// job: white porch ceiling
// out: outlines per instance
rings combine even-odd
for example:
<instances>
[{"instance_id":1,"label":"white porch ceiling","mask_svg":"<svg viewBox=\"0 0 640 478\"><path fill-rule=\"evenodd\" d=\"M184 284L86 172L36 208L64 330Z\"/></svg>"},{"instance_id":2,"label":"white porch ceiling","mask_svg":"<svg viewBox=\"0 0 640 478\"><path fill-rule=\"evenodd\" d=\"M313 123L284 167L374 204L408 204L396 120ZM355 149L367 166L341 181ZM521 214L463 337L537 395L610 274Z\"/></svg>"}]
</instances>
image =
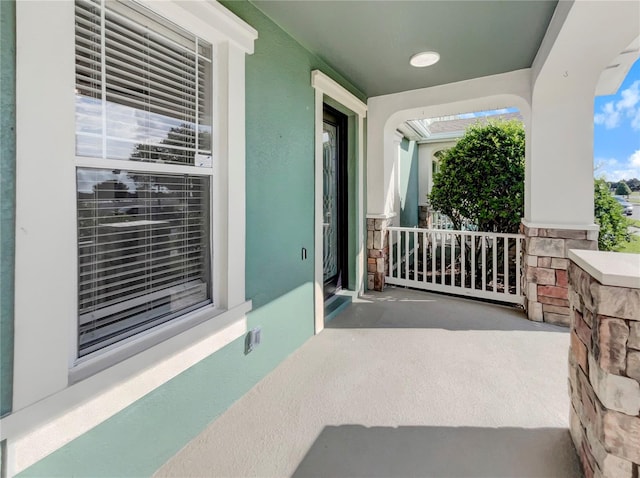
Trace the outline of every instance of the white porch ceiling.
<instances>
[{"instance_id":1,"label":"white porch ceiling","mask_svg":"<svg viewBox=\"0 0 640 478\"><path fill-rule=\"evenodd\" d=\"M253 4L308 49L320 57L357 86L369 97L466 80L530 67L537 52L557 4L557 0L392 1L252 0ZM414 53L432 49L440 53L442 59L436 65L425 68L414 68L409 65L409 59Z\"/></svg>"}]
</instances>

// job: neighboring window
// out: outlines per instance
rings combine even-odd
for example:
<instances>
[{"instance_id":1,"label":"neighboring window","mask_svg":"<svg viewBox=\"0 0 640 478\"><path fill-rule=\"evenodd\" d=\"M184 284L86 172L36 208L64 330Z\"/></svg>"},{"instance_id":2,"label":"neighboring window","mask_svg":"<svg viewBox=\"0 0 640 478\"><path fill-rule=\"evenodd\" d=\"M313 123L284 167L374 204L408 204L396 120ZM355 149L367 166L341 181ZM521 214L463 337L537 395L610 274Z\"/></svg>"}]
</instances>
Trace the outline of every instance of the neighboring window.
<instances>
[{"instance_id":1,"label":"neighboring window","mask_svg":"<svg viewBox=\"0 0 640 478\"><path fill-rule=\"evenodd\" d=\"M441 159L443 156L445 151L444 150L440 150L436 152L435 152L433 156L432 165L432 175L434 175L440 171L440 163Z\"/></svg>"},{"instance_id":2,"label":"neighboring window","mask_svg":"<svg viewBox=\"0 0 640 478\"><path fill-rule=\"evenodd\" d=\"M212 108L212 45L133 2L76 0L76 143L78 254L78 356L83 356L209 304L213 303L211 242Z\"/></svg>"}]
</instances>

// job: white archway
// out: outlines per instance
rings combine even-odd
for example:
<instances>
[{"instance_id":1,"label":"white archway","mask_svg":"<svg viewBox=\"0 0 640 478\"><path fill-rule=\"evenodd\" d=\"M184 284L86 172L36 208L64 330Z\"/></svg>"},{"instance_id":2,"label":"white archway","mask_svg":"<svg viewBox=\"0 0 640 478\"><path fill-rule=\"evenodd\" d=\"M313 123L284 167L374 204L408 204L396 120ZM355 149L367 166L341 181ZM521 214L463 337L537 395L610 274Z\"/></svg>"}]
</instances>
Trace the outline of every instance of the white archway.
<instances>
[{"instance_id":1,"label":"white archway","mask_svg":"<svg viewBox=\"0 0 640 478\"><path fill-rule=\"evenodd\" d=\"M367 212L369 217L388 217L393 214L393 198L395 193L392 178L394 151L394 140L397 126L407 120L421 118L452 115L472 111L492 110L507 107L515 107L520 110L527 131L531 113L529 98L529 69L429 88L372 98L369 101L367 176Z\"/></svg>"},{"instance_id":2,"label":"white archway","mask_svg":"<svg viewBox=\"0 0 640 478\"><path fill-rule=\"evenodd\" d=\"M594 230L592 203L593 198L592 175L593 96L601 74L611 60L627 47L640 32L640 5L636 2L579 2L560 2L531 68L444 85L371 98L368 102L367 169L367 212L370 217L385 217L391 215L394 193L391 179L394 137L396 126L409 119L441 116L513 106L519 109L523 117L526 133L525 223L530 226ZM578 198L580 202L566 200L567 195Z\"/></svg>"},{"instance_id":3,"label":"white archway","mask_svg":"<svg viewBox=\"0 0 640 478\"><path fill-rule=\"evenodd\" d=\"M566 272L568 249L596 249L598 225L594 224L593 199L593 97L602 72L613 58L620 54L638 35L640 28L640 4L636 2L578 2L560 2L531 68L445 85L371 98L368 102L367 217L377 219L386 224L393 215L394 183L393 178L394 138L397 125L407 120L502 108L508 106L517 107L522 115L526 133L524 234L529 237L524 258L527 269L525 291L528 316L533 320L569 323L569 307ZM382 248L370 250L370 257L384 257L387 252ZM538 283L538 274L545 276L544 285Z\"/></svg>"}]
</instances>

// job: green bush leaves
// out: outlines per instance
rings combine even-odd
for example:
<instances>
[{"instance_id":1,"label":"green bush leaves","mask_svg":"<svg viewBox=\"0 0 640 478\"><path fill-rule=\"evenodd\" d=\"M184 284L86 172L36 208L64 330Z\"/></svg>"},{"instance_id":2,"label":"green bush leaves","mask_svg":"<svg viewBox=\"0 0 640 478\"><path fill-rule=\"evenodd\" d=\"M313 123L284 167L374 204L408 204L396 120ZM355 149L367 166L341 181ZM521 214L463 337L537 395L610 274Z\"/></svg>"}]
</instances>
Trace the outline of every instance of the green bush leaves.
<instances>
[{"instance_id":1,"label":"green bush leaves","mask_svg":"<svg viewBox=\"0 0 640 478\"><path fill-rule=\"evenodd\" d=\"M595 221L600 227L598 241L598 250L609 251L626 241L629 241L629 237L626 218L623 215L623 211L621 205L610 195L608 183L603 179L596 179L594 182L594 209Z\"/></svg>"},{"instance_id":2,"label":"green bush leaves","mask_svg":"<svg viewBox=\"0 0 640 478\"><path fill-rule=\"evenodd\" d=\"M463 219L467 218L478 226L478 230L486 232L517 233L524 210L524 180L525 134L522 122L514 121L497 121L482 125L478 124L470 127L456 145L442 153L440 171L434 175L432 192L429 197L432 206L452 219L455 228L459 230Z\"/></svg>"}]
</instances>

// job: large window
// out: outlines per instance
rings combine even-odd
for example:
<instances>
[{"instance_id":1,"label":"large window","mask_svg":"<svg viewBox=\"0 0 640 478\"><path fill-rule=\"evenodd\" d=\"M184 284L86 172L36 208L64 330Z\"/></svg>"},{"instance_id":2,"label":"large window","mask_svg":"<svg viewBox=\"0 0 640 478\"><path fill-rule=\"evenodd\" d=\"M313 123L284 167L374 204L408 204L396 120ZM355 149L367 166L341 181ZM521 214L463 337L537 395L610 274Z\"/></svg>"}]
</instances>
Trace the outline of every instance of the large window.
<instances>
[{"instance_id":1,"label":"large window","mask_svg":"<svg viewBox=\"0 0 640 478\"><path fill-rule=\"evenodd\" d=\"M52 1L17 1L16 7L16 250L13 421L20 447L28 458L21 469L81 434L201 360L245 334L250 303L245 296L245 56L252 53L257 32L216 1L94 0ZM53 419L57 433L42 433L39 426Z\"/></svg>"},{"instance_id":2,"label":"large window","mask_svg":"<svg viewBox=\"0 0 640 478\"><path fill-rule=\"evenodd\" d=\"M86 355L213 302L211 245L212 105L212 45L133 2L75 0L75 56L78 276L78 357Z\"/></svg>"}]
</instances>

